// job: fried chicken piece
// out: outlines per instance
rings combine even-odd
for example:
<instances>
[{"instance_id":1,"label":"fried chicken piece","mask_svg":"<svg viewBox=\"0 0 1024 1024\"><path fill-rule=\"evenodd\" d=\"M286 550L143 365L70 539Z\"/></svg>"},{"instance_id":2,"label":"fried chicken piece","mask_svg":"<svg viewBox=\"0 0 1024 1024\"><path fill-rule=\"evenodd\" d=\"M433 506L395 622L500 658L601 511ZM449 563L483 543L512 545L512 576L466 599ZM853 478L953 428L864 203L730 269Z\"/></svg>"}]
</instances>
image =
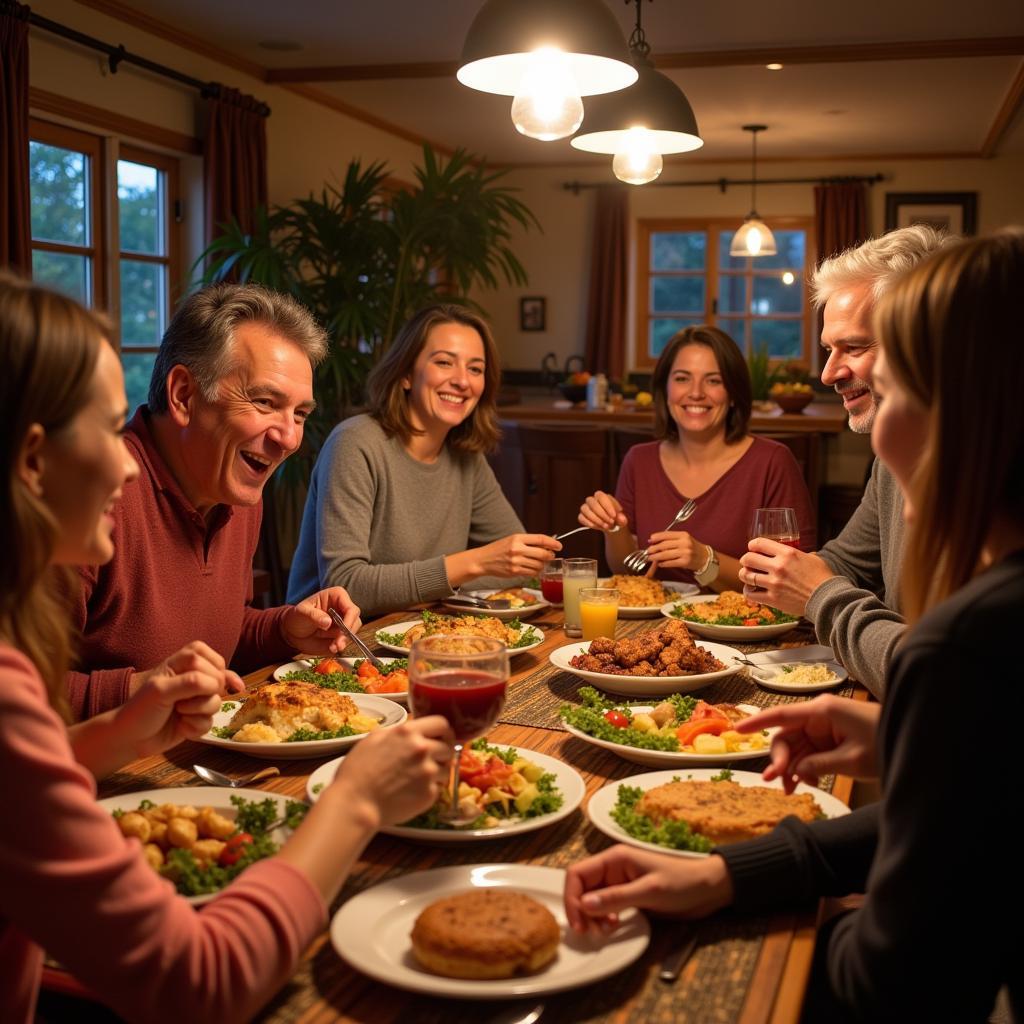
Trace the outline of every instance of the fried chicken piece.
<instances>
[{"instance_id":1,"label":"fried chicken piece","mask_svg":"<svg viewBox=\"0 0 1024 1024\"><path fill-rule=\"evenodd\" d=\"M693 646L694 642L692 636L685 623L679 620L669 620L661 629L661 637L664 643L674 646L681 646L688 647Z\"/></svg>"},{"instance_id":2,"label":"fried chicken piece","mask_svg":"<svg viewBox=\"0 0 1024 1024\"><path fill-rule=\"evenodd\" d=\"M665 668L678 665L684 653L682 648L674 645L671 645L664 648L658 656L659 665Z\"/></svg>"},{"instance_id":3,"label":"fried chicken piece","mask_svg":"<svg viewBox=\"0 0 1024 1024\"><path fill-rule=\"evenodd\" d=\"M614 649L616 661L628 669L641 661L651 661L657 658L664 645L656 632L646 632L616 642Z\"/></svg>"},{"instance_id":4,"label":"fried chicken piece","mask_svg":"<svg viewBox=\"0 0 1024 1024\"><path fill-rule=\"evenodd\" d=\"M615 646L615 641L607 637L599 637L591 642L588 652L591 655L613 655Z\"/></svg>"},{"instance_id":5,"label":"fried chicken piece","mask_svg":"<svg viewBox=\"0 0 1024 1024\"><path fill-rule=\"evenodd\" d=\"M658 669L647 660L642 660L628 669L627 674L631 676L644 677L654 676L658 675Z\"/></svg>"}]
</instances>

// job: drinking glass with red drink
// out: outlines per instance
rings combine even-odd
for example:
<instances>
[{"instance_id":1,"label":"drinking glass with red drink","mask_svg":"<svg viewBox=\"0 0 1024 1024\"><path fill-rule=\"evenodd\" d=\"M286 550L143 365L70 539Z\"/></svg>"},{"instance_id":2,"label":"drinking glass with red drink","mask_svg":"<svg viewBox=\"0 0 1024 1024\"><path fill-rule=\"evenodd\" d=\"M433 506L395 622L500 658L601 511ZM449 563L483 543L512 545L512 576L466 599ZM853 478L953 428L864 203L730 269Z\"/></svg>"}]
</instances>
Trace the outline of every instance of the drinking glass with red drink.
<instances>
[{"instance_id":1,"label":"drinking glass with red drink","mask_svg":"<svg viewBox=\"0 0 1024 1024\"><path fill-rule=\"evenodd\" d=\"M751 538L764 537L795 548L800 548L800 534L794 508L762 508L756 510L753 516L750 534ZM759 588L752 586L744 586L744 596L756 598L756 592Z\"/></svg>"},{"instance_id":2,"label":"drinking glass with red drink","mask_svg":"<svg viewBox=\"0 0 1024 1024\"><path fill-rule=\"evenodd\" d=\"M435 635L415 640L409 654L410 706L415 717L440 714L447 720L455 735L454 777L450 813L451 819L457 819L461 756L465 743L486 733L495 723L504 705L509 674L508 652L504 643L494 638L463 635Z\"/></svg>"},{"instance_id":3,"label":"drinking glass with red drink","mask_svg":"<svg viewBox=\"0 0 1024 1024\"><path fill-rule=\"evenodd\" d=\"M553 558L544 564L540 577L541 590L543 598L553 605L561 606L563 602L563 562L561 558Z\"/></svg>"}]
</instances>

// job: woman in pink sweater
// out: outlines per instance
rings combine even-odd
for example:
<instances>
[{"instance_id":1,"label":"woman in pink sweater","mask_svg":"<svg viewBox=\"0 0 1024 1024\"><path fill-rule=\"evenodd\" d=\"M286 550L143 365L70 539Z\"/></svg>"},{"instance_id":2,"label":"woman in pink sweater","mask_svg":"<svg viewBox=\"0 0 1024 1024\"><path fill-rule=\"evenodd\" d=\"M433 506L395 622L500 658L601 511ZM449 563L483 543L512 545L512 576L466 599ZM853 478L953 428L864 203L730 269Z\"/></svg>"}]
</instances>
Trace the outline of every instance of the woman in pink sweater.
<instances>
[{"instance_id":1,"label":"woman in pink sweater","mask_svg":"<svg viewBox=\"0 0 1024 1024\"><path fill-rule=\"evenodd\" d=\"M0 406L5 411L0 423L0 529L8 555L0 560L0 777L8 780L0 845L0 1020L32 1021L44 948L129 1021L246 1021L289 977L300 954L325 923L327 908L363 849L380 824L404 820L429 806L448 765L451 738L443 718L425 718L366 738L346 759L343 769L278 856L255 863L220 896L198 913L149 867L136 840L124 838L110 815L96 805L96 780L137 757L158 752L207 731L227 678L222 658L207 649L200 669L154 677L117 710L69 727L63 680L71 649L65 608L56 597L55 576L71 565L103 563L113 555L110 510L138 469L120 437L127 411L122 372L102 321L64 296L0 275Z\"/></svg>"}]
</instances>

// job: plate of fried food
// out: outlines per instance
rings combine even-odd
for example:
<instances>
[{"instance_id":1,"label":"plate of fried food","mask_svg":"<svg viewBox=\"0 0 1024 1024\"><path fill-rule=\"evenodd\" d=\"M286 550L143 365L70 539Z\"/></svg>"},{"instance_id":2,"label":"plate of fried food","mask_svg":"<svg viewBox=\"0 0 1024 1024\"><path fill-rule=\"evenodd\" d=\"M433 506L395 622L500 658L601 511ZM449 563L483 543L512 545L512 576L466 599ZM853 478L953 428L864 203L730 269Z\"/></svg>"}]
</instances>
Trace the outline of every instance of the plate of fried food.
<instances>
[{"instance_id":1,"label":"plate of fried food","mask_svg":"<svg viewBox=\"0 0 1024 1024\"><path fill-rule=\"evenodd\" d=\"M258 758L287 760L326 756L347 748L374 730L398 725L407 718L407 711L399 704L382 696L360 693L345 693L309 682L286 681L266 684L257 688L242 702L226 702L214 717L212 728L197 742L223 747Z\"/></svg>"},{"instance_id":2,"label":"plate of fried food","mask_svg":"<svg viewBox=\"0 0 1024 1024\"><path fill-rule=\"evenodd\" d=\"M707 769L685 771L659 771L636 775L607 785L592 795L586 811L595 827L613 840L652 851L686 857L706 857L712 847L753 838L770 832L784 818L791 815L805 822L849 814L849 807L825 791L799 782L794 793L787 796L779 778L768 784L755 772Z\"/></svg>"},{"instance_id":3,"label":"plate of fried food","mask_svg":"<svg viewBox=\"0 0 1024 1024\"><path fill-rule=\"evenodd\" d=\"M99 800L98 805L111 813L123 835L139 839L143 846L143 855L153 869L174 884L177 891L195 906L208 902L253 862L275 854L308 810L306 803L289 800L281 795L252 789L178 787L124 794Z\"/></svg>"},{"instance_id":4,"label":"plate of fried food","mask_svg":"<svg viewBox=\"0 0 1024 1024\"><path fill-rule=\"evenodd\" d=\"M303 681L343 692L376 694L405 705L408 703L408 660L404 658L383 657L379 659L385 666L386 671L382 672L364 658L310 657L281 665L273 672L273 679L280 681Z\"/></svg>"},{"instance_id":5,"label":"plate of fried food","mask_svg":"<svg viewBox=\"0 0 1024 1024\"><path fill-rule=\"evenodd\" d=\"M695 691L739 671L741 666L735 659L742 657L736 649L720 644L694 641L685 624L673 621L661 627L617 640L603 637L560 647L549 655L550 662L557 667L595 684L608 692L630 696L656 695Z\"/></svg>"},{"instance_id":6,"label":"plate of fried food","mask_svg":"<svg viewBox=\"0 0 1024 1024\"><path fill-rule=\"evenodd\" d=\"M769 755L772 729L747 734L736 732L736 724L762 710L749 704L711 704L690 695L674 693L658 703L616 702L605 697L592 687L584 687L579 690L580 705L563 704L559 712L565 729L580 740L610 751L632 762L653 767L723 765L733 761L765 758Z\"/></svg>"},{"instance_id":7,"label":"plate of fried food","mask_svg":"<svg viewBox=\"0 0 1024 1024\"><path fill-rule=\"evenodd\" d=\"M637 618L656 617L665 603L678 600L685 596L699 594L699 588L694 584L671 581L663 581L640 576L618 574L598 580L598 587L618 589L620 593L618 613L621 618Z\"/></svg>"},{"instance_id":8,"label":"plate of fried food","mask_svg":"<svg viewBox=\"0 0 1024 1024\"><path fill-rule=\"evenodd\" d=\"M503 608L477 609L475 613L484 616L492 616L504 621L532 616L550 605L544 598L539 589L520 587L514 587L498 590L491 589L473 590L460 590L461 594L487 601L507 601L511 607ZM466 604L450 604L444 600L444 606L457 612L466 613Z\"/></svg>"},{"instance_id":9,"label":"plate of fried food","mask_svg":"<svg viewBox=\"0 0 1024 1024\"><path fill-rule=\"evenodd\" d=\"M798 625L800 617L787 614L777 609L748 599L737 591L724 591L717 595L699 595L691 598L669 601L661 607L661 613L668 618L683 621L697 635L712 639L731 640L754 643L784 635Z\"/></svg>"},{"instance_id":10,"label":"plate of fried food","mask_svg":"<svg viewBox=\"0 0 1024 1024\"><path fill-rule=\"evenodd\" d=\"M564 869L518 864L477 864L416 871L380 883L345 901L331 922L330 937L335 951L355 969L383 983L411 991L454 998L485 999L546 995L591 984L624 969L644 953L651 934L645 915L632 910L621 915L618 927L607 935L576 935L567 925L563 907Z\"/></svg>"},{"instance_id":11,"label":"plate of fried food","mask_svg":"<svg viewBox=\"0 0 1024 1024\"><path fill-rule=\"evenodd\" d=\"M424 609L421 619L401 622L376 631L375 640L385 649L400 655L408 655L413 642L423 636L443 635L450 636L451 644L446 648L455 654L459 651L459 636L483 636L498 639L504 642L510 657L534 648L543 643L544 636L537 627L522 624L516 619L505 622L490 616L472 614L440 615Z\"/></svg>"},{"instance_id":12,"label":"plate of fried food","mask_svg":"<svg viewBox=\"0 0 1024 1024\"><path fill-rule=\"evenodd\" d=\"M553 825L573 813L585 797L585 783L577 771L563 761L525 748L491 744L480 738L465 748L460 759L460 795L458 810L463 819L456 827L446 820L451 801L450 787L439 793L437 805L406 823L380 828L383 833L415 841L445 843L461 843L516 835ZM333 780L343 757L319 767L308 779L306 792L309 800L315 802L325 786Z\"/></svg>"}]
</instances>

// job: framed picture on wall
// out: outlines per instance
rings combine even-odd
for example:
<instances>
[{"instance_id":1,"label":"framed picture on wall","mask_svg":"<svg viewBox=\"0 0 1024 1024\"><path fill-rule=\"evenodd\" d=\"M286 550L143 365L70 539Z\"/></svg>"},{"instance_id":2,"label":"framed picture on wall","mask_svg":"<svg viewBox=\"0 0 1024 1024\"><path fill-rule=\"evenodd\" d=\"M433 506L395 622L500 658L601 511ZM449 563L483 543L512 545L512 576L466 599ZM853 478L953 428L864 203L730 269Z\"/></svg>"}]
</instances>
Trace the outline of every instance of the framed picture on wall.
<instances>
[{"instance_id":1,"label":"framed picture on wall","mask_svg":"<svg viewBox=\"0 0 1024 1024\"><path fill-rule=\"evenodd\" d=\"M953 192L949 193L886 193L886 230L922 223L960 235L972 235L976 233L977 192Z\"/></svg>"},{"instance_id":2,"label":"framed picture on wall","mask_svg":"<svg viewBox=\"0 0 1024 1024\"><path fill-rule=\"evenodd\" d=\"M546 299L542 297L520 297L520 330L541 332L546 330Z\"/></svg>"}]
</instances>

